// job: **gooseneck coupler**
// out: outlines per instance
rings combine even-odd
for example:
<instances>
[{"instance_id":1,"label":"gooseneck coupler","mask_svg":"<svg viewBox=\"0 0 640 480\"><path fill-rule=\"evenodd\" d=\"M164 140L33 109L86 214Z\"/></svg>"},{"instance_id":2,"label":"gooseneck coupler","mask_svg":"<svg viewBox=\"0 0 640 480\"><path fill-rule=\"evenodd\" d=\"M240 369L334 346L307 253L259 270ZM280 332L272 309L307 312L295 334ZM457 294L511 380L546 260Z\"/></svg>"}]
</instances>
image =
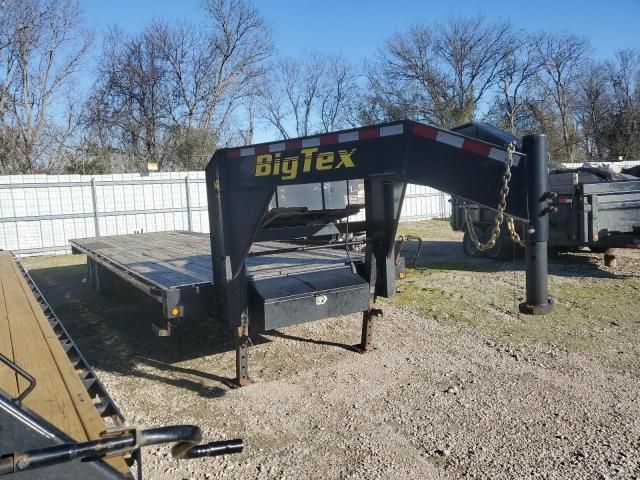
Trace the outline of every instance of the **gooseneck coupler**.
<instances>
[{"instance_id":1,"label":"gooseneck coupler","mask_svg":"<svg viewBox=\"0 0 640 480\"><path fill-rule=\"evenodd\" d=\"M548 151L546 135L540 134L523 136L523 150L527 157L527 188L529 216L525 249L526 275L526 300L518 306L521 313L536 315L543 315L551 312L554 304L548 293L548 269L547 254L549 231L550 195L548 191Z\"/></svg>"}]
</instances>

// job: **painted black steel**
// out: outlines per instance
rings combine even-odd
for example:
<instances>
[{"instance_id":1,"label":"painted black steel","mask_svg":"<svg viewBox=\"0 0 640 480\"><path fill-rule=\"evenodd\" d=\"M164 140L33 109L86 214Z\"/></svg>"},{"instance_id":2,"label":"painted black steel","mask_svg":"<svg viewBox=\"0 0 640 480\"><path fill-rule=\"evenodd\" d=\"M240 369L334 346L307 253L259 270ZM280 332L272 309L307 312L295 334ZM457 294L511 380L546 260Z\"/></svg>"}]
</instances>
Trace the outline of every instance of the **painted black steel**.
<instances>
[{"instance_id":1,"label":"painted black steel","mask_svg":"<svg viewBox=\"0 0 640 480\"><path fill-rule=\"evenodd\" d=\"M547 140L545 135L528 135L523 138L523 149L527 155L527 181L528 205L530 210L525 249L526 275L526 299L519 307L522 313L539 315L550 313L553 308L553 302L548 293L548 269L547 254L549 231L549 219L550 199L548 189L548 160Z\"/></svg>"},{"instance_id":2,"label":"painted black steel","mask_svg":"<svg viewBox=\"0 0 640 480\"><path fill-rule=\"evenodd\" d=\"M0 353L0 361L26 380L29 384L26 389L19 394L14 400L18 403L22 402L36 386L36 379L30 374L14 362L4 355L5 354Z\"/></svg>"},{"instance_id":3,"label":"painted black steel","mask_svg":"<svg viewBox=\"0 0 640 480\"><path fill-rule=\"evenodd\" d=\"M269 153L258 155L248 148L250 155L230 157L228 149L217 150L206 168L210 231L216 233L210 238L218 313L236 332L237 358L246 361L246 350L242 332L248 331L250 317L257 316L265 327L268 323L265 312L268 297L256 292L260 307L250 304L250 281L247 276L245 262L277 186L348 180L365 179L366 243L365 266L353 265L353 275L360 276L369 287L369 301L378 296L389 297L395 294L396 270L394 250L394 241L407 183L426 185L493 208L497 205L505 163L487 155L488 147L462 149L467 137L460 134L431 128L428 134L421 134L426 127L415 122L406 121L375 126L375 128L392 126L397 134L327 145L317 141L312 153L304 149L305 138L294 144L301 146L278 154L278 159L288 159L288 167L297 169L295 175L283 175L262 166L266 162L276 161ZM526 171L526 162L521 154L516 154L512 172L510 201L507 206L507 213L517 218L528 219ZM340 164L313 163L311 155L342 159L346 151L350 157L350 168L338 168ZM345 309L353 312L365 310L358 295ZM310 315L308 309L295 307L294 311L303 318L315 318L321 309ZM505 145L501 143L490 148L504 153ZM238 366L238 378L246 373L246 362L242 369ZM323 272L329 283L336 272ZM349 132L334 132L335 138ZM269 147L261 147L259 151L268 153ZM319 290L308 295L325 294Z\"/></svg>"},{"instance_id":4,"label":"painted black steel","mask_svg":"<svg viewBox=\"0 0 640 480\"><path fill-rule=\"evenodd\" d=\"M41 419L19 409L13 408L16 412L15 418L27 418L52 439L64 442L24 451L6 454L0 457L0 476L37 470L44 475L47 468L80 460L84 462L75 462L67 468L74 474L63 478L99 478L98 473L103 472L112 473L107 465L97 461L111 455L132 452L144 447L168 443L173 443L172 454L176 459L190 459L224 455L242 452L244 447L243 441L239 439L213 442L201 445L202 435L200 428L192 425L180 425L160 427L146 430L127 429L108 435L102 439L76 443L60 435ZM84 464L85 475L90 475L91 470L96 470L94 476L78 476L73 466ZM4 397L0 395L0 409L5 406ZM117 478L127 478L121 474Z\"/></svg>"},{"instance_id":5,"label":"painted black steel","mask_svg":"<svg viewBox=\"0 0 640 480\"><path fill-rule=\"evenodd\" d=\"M62 445L67 445L73 444L73 440L27 408L12 401L0 390L0 458L0 476L6 475L10 477L17 472L21 472L19 478L29 480L52 478L59 480L96 479L121 479L131 478L117 471L102 461L86 462L74 461L64 465L52 464L43 465L37 469L31 469L29 465L19 464L24 459L18 452L32 451L50 448L58 448Z\"/></svg>"}]
</instances>

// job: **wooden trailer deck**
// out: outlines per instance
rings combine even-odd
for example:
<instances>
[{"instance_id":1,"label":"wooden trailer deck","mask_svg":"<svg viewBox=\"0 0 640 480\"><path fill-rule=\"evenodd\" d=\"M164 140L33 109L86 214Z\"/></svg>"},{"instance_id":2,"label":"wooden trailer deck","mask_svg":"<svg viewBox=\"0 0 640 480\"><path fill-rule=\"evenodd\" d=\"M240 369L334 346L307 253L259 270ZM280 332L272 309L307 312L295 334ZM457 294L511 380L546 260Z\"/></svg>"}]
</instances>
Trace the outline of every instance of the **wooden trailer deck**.
<instances>
[{"instance_id":1,"label":"wooden trailer deck","mask_svg":"<svg viewBox=\"0 0 640 480\"><path fill-rule=\"evenodd\" d=\"M34 295L13 257L9 252L0 251L0 351L34 377L37 383L33 391L24 399L23 404L77 442L98 439L106 428L105 424ZM0 388L15 398L28 387L28 383L5 365L0 364ZM124 473L129 474L129 469L121 456L107 460L111 466Z\"/></svg>"},{"instance_id":2,"label":"wooden trailer deck","mask_svg":"<svg viewBox=\"0 0 640 480\"><path fill-rule=\"evenodd\" d=\"M178 231L94 237L70 240L73 252L87 254L90 281L97 290L107 292L114 286L112 282L114 275L158 301L162 306L165 319L180 318L203 312L210 313L215 309L214 277L209 234ZM333 248L302 250L300 244L278 241L264 241L254 243L246 263L249 280L270 283L274 280L286 278L289 292L309 290L308 274L343 269L352 261L356 263L363 261L364 255L354 252L347 253L341 244Z\"/></svg>"},{"instance_id":3,"label":"wooden trailer deck","mask_svg":"<svg viewBox=\"0 0 640 480\"><path fill-rule=\"evenodd\" d=\"M144 281L163 289L205 284L210 284L214 282L211 257L210 238L208 234L179 231L96 237L70 240L70 244L75 250L88 254L101 263L109 262ZM349 260L343 248L299 251L260 256L250 256L275 250L300 247L291 243L272 241L255 243L247 260L247 267L250 278L263 278L329 269L344 265ZM354 260L363 258L359 253L350 253Z\"/></svg>"}]
</instances>

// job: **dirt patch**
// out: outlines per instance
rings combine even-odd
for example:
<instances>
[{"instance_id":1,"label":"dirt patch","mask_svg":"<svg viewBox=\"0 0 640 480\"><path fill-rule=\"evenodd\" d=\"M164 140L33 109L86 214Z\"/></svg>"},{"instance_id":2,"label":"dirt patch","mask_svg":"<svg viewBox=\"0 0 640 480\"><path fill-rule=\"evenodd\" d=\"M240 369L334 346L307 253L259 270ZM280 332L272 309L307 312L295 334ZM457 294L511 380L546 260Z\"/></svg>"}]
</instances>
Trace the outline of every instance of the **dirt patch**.
<instances>
[{"instance_id":1,"label":"dirt patch","mask_svg":"<svg viewBox=\"0 0 640 480\"><path fill-rule=\"evenodd\" d=\"M360 316L353 315L267 332L256 339L249 356L253 385L230 391L224 381L233 375L234 355L226 328L206 316L190 319L170 338L154 338L149 325L159 317L158 306L144 297L132 294L101 298L84 281L83 256L26 258L25 264L131 424L149 426L174 423L201 424L208 439L244 437L247 452L235 457L181 462L172 461L167 447L152 449L145 454L145 475L154 479L199 478L381 478L632 478L640 475L640 312L637 306L640 287L640 252L617 250L618 268L604 268L601 256L589 253L566 254L550 261L550 290L557 303L553 315L527 318L516 311L524 293L523 261L495 262L463 256L460 237L443 220L402 225L401 233L421 236L426 239L419 265L430 267L424 271L410 270L395 299L381 301L385 316L374 325L375 350L361 356L347 347L360 339ZM410 264L416 245L410 242L404 248Z\"/></svg>"}]
</instances>

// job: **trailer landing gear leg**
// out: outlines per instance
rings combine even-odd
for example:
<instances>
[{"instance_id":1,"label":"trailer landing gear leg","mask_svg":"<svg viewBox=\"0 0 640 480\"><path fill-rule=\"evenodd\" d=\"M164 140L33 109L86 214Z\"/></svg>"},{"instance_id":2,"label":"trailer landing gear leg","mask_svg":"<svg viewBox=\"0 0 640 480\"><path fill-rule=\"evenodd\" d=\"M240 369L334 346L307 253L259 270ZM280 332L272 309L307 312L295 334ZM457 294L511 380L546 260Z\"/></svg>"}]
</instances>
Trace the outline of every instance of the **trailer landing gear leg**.
<instances>
[{"instance_id":1,"label":"trailer landing gear leg","mask_svg":"<svg viewBox=\"0 0 640 480\"><path fill-rule=\"evenodd\" d=\"M236 387L241 387L251 382L248 372L248 353L250 342L247 326L239 326L234 331L234 336L236 352Z\"/></svg>"},{"instance_id":2,"label":"trailer landing gear leg","mask_svg":"<svg viewBox=\"0 0 640 480\"><path fill-rule=\"evenodd\" d=\"M362 328L361 343L355 347L358 352L364 353L373 349L372 339L373 327L373 322L374 318L383 316L382 310L378 309L370 309L363 312L363 319Z\"/></svg>"},{"instance_id":3,"label":"trailer landing gear leg","mask_svg":"<svg viewBox=\"0 0 640 480\"><path fill-rule=\"evenodd\" d=\"M520 312L525 314L544 315L552 312L554 303L548 294L548 261L547 257L549 222L549 208L547 143L545 135L528 135L523 138L523 148L527 156L527 168L528 206L530 214L530 219L525 249L526 265L526 300L519 305Z\"/></svg>"}]
</instances>

